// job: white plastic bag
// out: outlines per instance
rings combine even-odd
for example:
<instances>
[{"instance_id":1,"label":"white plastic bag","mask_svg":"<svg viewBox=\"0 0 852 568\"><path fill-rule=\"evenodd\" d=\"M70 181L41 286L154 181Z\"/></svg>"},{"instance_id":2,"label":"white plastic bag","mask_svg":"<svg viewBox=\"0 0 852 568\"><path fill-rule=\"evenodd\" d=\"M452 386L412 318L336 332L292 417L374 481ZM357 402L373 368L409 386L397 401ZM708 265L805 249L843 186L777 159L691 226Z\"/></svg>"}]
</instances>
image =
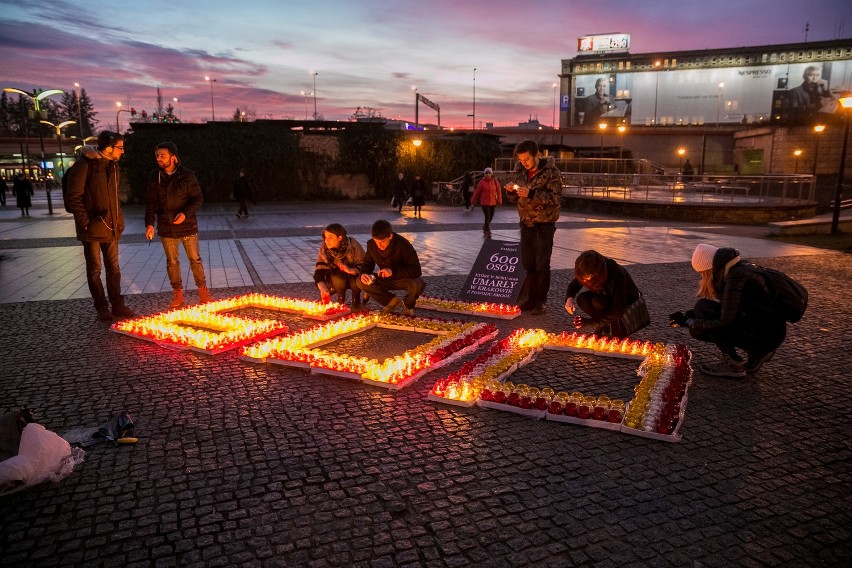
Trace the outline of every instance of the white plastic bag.
<instances>
[{"instance_id":1,"label":"white plastic bag","mask_svg":"<svg viewBox=\"0 0 852 568\"><path fill-rule=\"evenodd\" d=\"M30 423L23 430L17 455L0 463L0 495L11 493L49 480L56 482L65 478L73 471L74 467L83 461L85 452L77 447L72 450L68 442L53 432L47 430L40 424Z\"/></svg>"}]
</instances>

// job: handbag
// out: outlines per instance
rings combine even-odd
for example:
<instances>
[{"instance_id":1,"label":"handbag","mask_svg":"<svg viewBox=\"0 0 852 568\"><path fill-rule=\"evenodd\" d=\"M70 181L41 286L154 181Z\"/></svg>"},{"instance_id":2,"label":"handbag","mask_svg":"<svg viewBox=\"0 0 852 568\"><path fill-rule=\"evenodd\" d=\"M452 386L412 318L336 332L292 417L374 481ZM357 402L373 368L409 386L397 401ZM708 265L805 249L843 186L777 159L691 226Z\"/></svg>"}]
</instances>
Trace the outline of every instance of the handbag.
<instances>
[{"instance_id":1,"label":"handbag","mask_svg":"<svg viewBox=\"0 0 852 568\"><path fill-rule=\"evenodd\" d=\"M621 323L624 329L625 336L629 336L635 332L646 327L650 324L650 316L644 296L640 295L640 297L627 308L621 317Z\"/></svg>"}]
</instances>

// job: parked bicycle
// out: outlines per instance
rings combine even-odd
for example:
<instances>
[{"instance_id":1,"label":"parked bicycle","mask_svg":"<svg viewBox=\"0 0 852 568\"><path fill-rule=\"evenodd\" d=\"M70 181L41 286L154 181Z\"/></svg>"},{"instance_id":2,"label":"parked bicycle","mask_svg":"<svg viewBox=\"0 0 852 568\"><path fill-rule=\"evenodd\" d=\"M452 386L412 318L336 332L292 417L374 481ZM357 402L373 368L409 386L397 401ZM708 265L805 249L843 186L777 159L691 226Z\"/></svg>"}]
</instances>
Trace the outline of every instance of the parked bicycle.
<instances>
[{"instance_id":1,"label":"parked bicycle","mask_svg":"<svg viewBox=\"0 0 852 568\"><path fill-rule=\"evenodd\" d=\"M441 184L439 187L439 191L436 197L436 203L457 206L461 206L464 202L461 188L450 184Z\"/></svg>"}]
</instances>

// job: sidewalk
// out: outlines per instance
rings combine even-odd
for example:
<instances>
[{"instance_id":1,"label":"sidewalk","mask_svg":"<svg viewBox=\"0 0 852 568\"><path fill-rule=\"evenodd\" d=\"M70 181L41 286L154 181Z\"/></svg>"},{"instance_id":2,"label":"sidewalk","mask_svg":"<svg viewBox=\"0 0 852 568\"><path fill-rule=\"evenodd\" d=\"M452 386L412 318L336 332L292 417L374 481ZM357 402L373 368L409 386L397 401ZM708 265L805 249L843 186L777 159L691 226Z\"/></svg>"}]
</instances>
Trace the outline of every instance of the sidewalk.
<instances>
[{"instance_id":1,"label":"sidewalk","mask_svg":"<svg viewBox=\"0 0 852 568\"><path fill-rule=\"evenodd\" d=\"M463 361L427 374L408 388L393 392L284 366L243 361L235 350L213 356L170 349L115 333L97 320L82 278L83 263L68 215L36 209L28 221L0 212L0 413L31 404L38 421L55 432L102 424L124 408L133 418L139 443L132 446L99 445L89 449L82 464L63 482L46 484L0 499L0 566L226 567L607 567L852 566L852 395L849 388L850 285L852 270L848 255L754 238L761 228L666 224L614 218L589 218L564 212L557 235L553 281L547 314L492 321L503 338L519 327L563 331L569 323L561 304L576 253L591 246L624 262L647 298L652 322L636 339L688 344L695 367L716 357L712 349L667 326L667 314L692 305L698 280L688 261L696 242L736 246L748 257L787 272L809 287L811 304L801 323L789 326L787 341L757 375L738 381L694 375L680 443L667 443L604 430L538 420L494 410L446 406L426 399L436 379L459 369ZM207 207L201 215L204 261L217 299L253 290L293 297L316 297L310 276L323 225L343 221L363 243L373 220L384 216L421 251L430 296L457 295L481 241L481 213L426 207L421 221L373 203L260 204L244 222L220 207ZM635 361L561 352L546 352L510 377L511 382L631 400L637 381ZM141 314L160 312L169 297L160 245L145 244L140 209L128 208L128 233L122 245L123 280L131 306ZM327 349L381 359L428 341L422 333L374 330L326 345ZM517 239L517 213L509 206L497 212L495 238ZM294 330L311 327L316 321L278 314ZM422 311L419 315L471 319L443 313Z\"/></svg>"},{"instance_id":2,"label":"sidewalk","mask_svg":"<svg viewBox=\"0 0 852 568\"><path fill-rule=\"evenodd\" d=\"M422 219L414 218L409 207L400 215L383 202L264 203L252 208L248 219L237 219L226 204L205 205L198 219L201 250L209 287L213 290L311 281L323 226L340 221L363 246L369 238L369 228L376 219L385 218L418 249L426 276L467 274L481 246L482 211L427 205ZM825 254L824 250L781 243L743 235L765 233L765 228L734 228L720 225L674 224L667 222L594 217L564 211L558 225L552 264L554 269L570 269L578 253L594 247L624 264L651 264L688 261L697 242L736 247L751 258ZM58 202L52 216L42 207L32 209L30 218L21 218L19 210L8 207L0 211L0 253L5 259L0 265L0 303L87 298L89 294L85 279L82 250L74 236L73 219ZM122 283L125 295L170 291L162 248L157 239L149 245L144 237L144 207L125 207L126 227L121 246ZM511 207L501 207L493 220L493 239L518 240L517 212ZM185 289L194 290L194 282L182 252Z\"/></svg>"}]
</instances>

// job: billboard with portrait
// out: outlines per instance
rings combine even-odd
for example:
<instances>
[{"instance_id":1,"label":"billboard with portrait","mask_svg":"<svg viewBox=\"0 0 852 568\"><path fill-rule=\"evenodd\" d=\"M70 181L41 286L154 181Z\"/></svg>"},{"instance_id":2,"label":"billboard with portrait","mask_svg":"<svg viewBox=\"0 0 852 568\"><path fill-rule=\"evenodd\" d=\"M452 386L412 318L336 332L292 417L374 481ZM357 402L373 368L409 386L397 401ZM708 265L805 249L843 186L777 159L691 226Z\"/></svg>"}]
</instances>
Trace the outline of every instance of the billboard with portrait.
<instances>
[{"instance_id":1,"label":"billboard with portrait","mask_svg":"<svg viewBox=\"0 0 852 568\"><path fill-rule=\"evenodd\" d=\"M843 92L852 91L852 60L840 61L697 69L678 69L594 75L580 75L576 77L574 96L575 101L574 124L594 125L599 117L620 120L636 125L690 125L808 121L836 113L838 106L837 100Z\"/></svg>"}]
</instances>

